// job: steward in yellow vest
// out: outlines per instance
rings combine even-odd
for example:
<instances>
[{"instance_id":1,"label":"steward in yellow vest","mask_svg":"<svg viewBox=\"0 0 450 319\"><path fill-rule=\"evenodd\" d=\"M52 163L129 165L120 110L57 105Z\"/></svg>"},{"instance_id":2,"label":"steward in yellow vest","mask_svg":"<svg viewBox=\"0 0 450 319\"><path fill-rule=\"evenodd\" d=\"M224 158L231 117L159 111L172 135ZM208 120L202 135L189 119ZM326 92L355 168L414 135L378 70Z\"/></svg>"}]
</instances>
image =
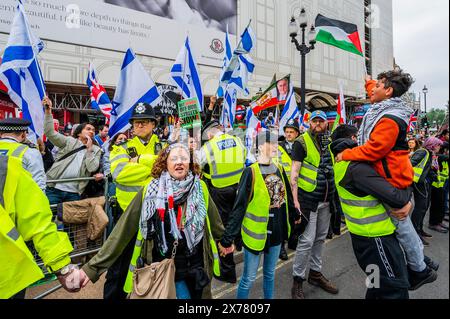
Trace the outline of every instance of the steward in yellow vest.
<instances>
[{"instance_id":1,"label":"steward in yellow vest","mask_svg":"<svg viewBox=\"0 0 450 319\"><path fill-rule=\"evenodd\" d=\"M213 275L220 276L218 253L216 242L223 236L223 225L215 205L204 182L199 180L199 170L190 160L189 152L184 145L174 144L166 149L160 156L155 164L158 170L154 171L156 179L152 179L145 189L141 190L128 207L99 253L87 264L83 268L90 280L95 283L106 270L114 263L121 254L124 247L131 245L135 247L132 258L128 260L127 267L130 271L129 275L124 278L122 283L123 299L132 291L132 270L170 257L175 240L174 236L178 231L182 238L178 242L177 253L175 257L176 272L175 277L176 282L186 282L187 286L192 288L191 282L197 283L203 288L199 291L190 290L192 299L203 298L212 298L211 291L211 282ZM164 228L162 228L159 204L154 202L160 189L163 190L163 201ZM173 188L173 199L164 196L170 193L166 191L171 183ZM203 218L196 220L194 216L201 216L204 212ZM194 222L202 227L192 227ZM169 218L173 208L173 219ZM190 251L190 243L195 243ZM170 202L174 204L171 210ZM180 200L175 196L181 196Z\"/></svg>"},{"instance_id":2,"label":"steward in yellow vest","mask_svg":"<svg viewBox=\"0 0 450 319\"><path fill-rule=\"evenodd\" d=\"M407 211L411 208L410 200L411 196L411 189L401 190L395 188L375 171L368 163L360 163L340 162L334 166L336 188L338 193L348 229L351 235L354 253L362 270L369 275L374 271L373 266L379 274L379 287L375 284L367 288L366 299L407 299L410 285L408 278L408 271L403 252L395 235L396 229L383 203L397 209L403 209ZM337 155L347 149L357 147L356 137L352 136L353 128L346 125L337 128L333 135L332 152Z\"/></svg>"},{"instance_id":3,"label":"steward in yellow vest","mask_svg":"<svg viewBox=\"0 0 450 319\"><path fill-rule=\"evenodd\" d=\"M293 163L291 173L291 184L295 206L309 219L317 222L307 224L304 233L301 226L299 231L303 233L299 237L293 269L292 299L304 299L303 283L306 279L308 264L310 269L308 277L308 282L323 289L329 293L338 294L338 288L322 274L322 247L327 236L334 206L335 188L333 174L333 166L332 159L329 149L328 126L327 115L321 111L315 111L311 114L310 129L296 140L292 155Z\"/></svg>"},{"instance_id":4,"label":"steward in yellow vest","mask_svg":"<svg viewBox=\"0 0 450 319\"><path fill-rule=\"evenodd\" d=\"M15 158L0 155L0 294L0 299L10 298L45 276L38 266L32 254L25 243L32 241L36 250L43 261L48 271L57 273L70 264L69 254L73 249L66 233L58 232L56 225L52 221L52 212L47 198L32 179L30 174L23 169L20 161ZM62 282L64 277L58 277Z\"/></svg>"},{"instance_id":5,"label":"steward in yellow vest","mask_svg":"<svg viewBox=\"0 0 450 319\"><path fill-rule=\"evenodd\" d=\"M229 215L233 208L240 179L245 167L246 155L246 149L239 138L227 134L223 134L223 129L218 121L212 121L203 128L202 136L202 140L206 142L199 153L199 159L202 169L203 179L208 186L212 198L217 206L224 225L228 223ZM237 280L233 253L221 258L221 277L217 279L234 284Z\"/></svg>"},{"instance_id":6,"label":"steward in yellow vest","mask_svg":"<svg viewBox=\"0 0 450 319\"><path fill-rule=\"evenodd\" d=\"M431 175L430 173L431 169L432 157L429 151L423 148L419 148L411 157L411 161L414 171L414 187L413 185L415 206L411 216L411 220L413 223L414 227L421 238L424 245L430 245L425 239L425 236L430 236L423 229L424 220L430 204L429 204L431 188Z\"/></svg>"},{"instance_id":7,"label":"steward in yellow vest","mask_svg":"<svg viewBox=\"0 0 450 319\"><path fill-rule=\"evenodd\" d=\"M134 108L133 114L130 121L133 127L134 138L119 146L114 146L110 155L111 173L116 185L117 200L121 208L125 211L127 207L142 187L148 184L152 168L158 154L160 146L158 137L153 132L157 124L157 120L152 106L144 103L139 103Z\"/></svg>"},{"instance_id":8,"label":"steward in yellow vest","mask_svg":"<svg viewBox=\"0 0 450 319\"><path fill-rule=\"evenodd\" d=\"M289 182L282 166L272 161L278 157L278 136L265 130L257 135L258 162L245 169L239 185L238 195L223 237L219 246L222 256L230 253L233 249L233 242L241 232L244 248L244 275L241 280L237 295L239 299L247 299L257 273L259 262L254 262L254 258L258 261L264 256L264 273L274 274L282 245L289 237L292 223L301 219L294 208ZM264 299L273 299L274 281L273 276L264 276Z\"/></svg>"}]
</instances>

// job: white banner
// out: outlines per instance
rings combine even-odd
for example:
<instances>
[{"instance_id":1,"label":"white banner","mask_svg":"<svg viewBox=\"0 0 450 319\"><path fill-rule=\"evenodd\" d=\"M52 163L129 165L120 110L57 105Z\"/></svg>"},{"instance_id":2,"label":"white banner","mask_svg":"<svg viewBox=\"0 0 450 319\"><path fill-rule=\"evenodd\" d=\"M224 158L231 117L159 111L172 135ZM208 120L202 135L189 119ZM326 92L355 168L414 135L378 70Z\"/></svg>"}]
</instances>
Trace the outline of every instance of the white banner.
<instances>
[{"instance_id":1,"label":"white banner","mask_svg":"<svg viewBox=\"0 0 450 319\"><path fill-rule=\"evenodd\" d=\"M230 33L236 34L237 14L237 0L137 0L133 1L125 0L21 0L24 4L30 23L36 35L42 39L125 52L130 46L138 54L174 60L188 33L191 40L191 45L199 64L222 67L224 47L223 38L228 23ZM17 4L17 0L0 0L0 33L9 33L12 21ZM236 35L230 40L236 43Z\"/></svg>"}]
</instances>

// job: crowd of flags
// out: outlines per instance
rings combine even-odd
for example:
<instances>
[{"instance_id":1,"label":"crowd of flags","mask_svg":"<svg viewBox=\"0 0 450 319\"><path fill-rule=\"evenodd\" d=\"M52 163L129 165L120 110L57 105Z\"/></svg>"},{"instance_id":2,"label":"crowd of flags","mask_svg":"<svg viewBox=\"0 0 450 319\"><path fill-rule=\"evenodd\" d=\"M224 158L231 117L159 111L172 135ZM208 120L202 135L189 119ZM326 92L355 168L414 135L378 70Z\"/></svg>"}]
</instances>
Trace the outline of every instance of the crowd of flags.
<instances>
[{"instance_id":1,"label":"crowd of flags","mask_svg":"<svg viewBox=\"0 0 450 319\"><path fill-rule=\"evenodd\" d=\"M37 57L44 48L43 42L33 34L27 19L22 1L18 0L18 5L3 58L0 62L0 89L8 93L13 101L21 110L24 118L32 121L31 132L35 138L43 136L44 111L41 102L45 94L45 86ZM110 126L110 137L129 128L129 121L135 104L142 102L148 103L154 107L161 101L157 86L130 47L125 54L114 98L110 100L104 87L100 84L94 65L90 63L86 83L90 91L92 108L101 111ZM221 123L227 128L233 128L235 119L238 95L249 96L249 81L256 70L251 54L256 46L256 38L250 22L241 35L238 46L233 50L228 31L225 36L225 52L218 85L217 96L224 99L224 105L220 119ZM189 37L187 36L171 69L171 79L180 91L184 99L198 98L199 111L204 112L204 95L202 89L199 70ZM343 49L360 55L359 35L355 25L332 19L319 15L316 20L318 31L317 40ZM251 106L247 109L246 127L257 130L269 124L280 127L280 135L284 135L283 128L292 118L298 120L301 129L308 129L308 112L300 114L292 81L289 81L289 93L282 110L277 107L270 119L259 120ZM339 90L336 125L346 123L344 88L341 83ZM410 130L416 129L417 115L412 115L410 123Z\"/></svg>"}]
</instances>

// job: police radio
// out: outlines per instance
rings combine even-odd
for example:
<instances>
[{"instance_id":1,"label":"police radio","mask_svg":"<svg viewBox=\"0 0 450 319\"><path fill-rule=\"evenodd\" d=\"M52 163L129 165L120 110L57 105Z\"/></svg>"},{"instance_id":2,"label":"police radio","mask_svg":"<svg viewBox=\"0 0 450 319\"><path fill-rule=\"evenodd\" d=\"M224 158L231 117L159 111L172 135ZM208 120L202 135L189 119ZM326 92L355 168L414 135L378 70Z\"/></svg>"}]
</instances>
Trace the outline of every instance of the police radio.
<instances>
[{"instance_id":1,"label":"police radio","mask_svg":"<svg viewBox=\"0 0 450 319\"><path fill-rule=\"evenodd\" d=\"M132 158L134 158L138 157L137 149L134 147L129 148L127 150L127 154Z\"/></svg>"}]
</instances>

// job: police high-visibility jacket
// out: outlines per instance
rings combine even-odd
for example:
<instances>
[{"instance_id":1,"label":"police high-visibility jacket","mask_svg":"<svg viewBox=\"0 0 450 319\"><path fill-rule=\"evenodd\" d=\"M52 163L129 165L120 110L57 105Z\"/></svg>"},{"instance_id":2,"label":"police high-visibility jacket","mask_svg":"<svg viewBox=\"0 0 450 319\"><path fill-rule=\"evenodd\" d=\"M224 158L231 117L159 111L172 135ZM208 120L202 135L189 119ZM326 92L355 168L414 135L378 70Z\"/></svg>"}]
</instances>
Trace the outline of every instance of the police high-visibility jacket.
<instances>
[{"instance_id":1,"label":"police high-visibility jacket","mask_svg":"<svg viewBox=\"0 0 450 319\"><path fill-rule=\"evenodd\" d=\"M136 137L119 146L114 146L112 152L110 153L111 173L117 187L116 190L117 201L124 212L125 210L141 188L148 184L154 162L156 161L155 147L159 142L157 135L153 135L149 143L145 146L138 137ZM131 163L130 159L136 155L140 157L138 163Z\"/></svg>"},{"instance_id":2,"label":"police high-visibility jacket","mask_svg":"<svg viewBox=\"0 0 450 319\"><path fill-rule=\"evenodd\" d=\"M12 156L19 159L22 163L22 167L29 172L32 176L34 180L43 191L46 187L46 176L45 171L41 153L35 148L30 147L27 145L20 143L15 140L11 138L0 138L0 155Z\"/></svg>"},{"instance_id":3,"label":"police high-visibility jacket","mask_svg":"<svg viewBox=\"0 0 450 319\"><path fill-rule=\"evenodd\" d=\"M302 163L301 168L299 173L298 184L299 188L307 192L311 193L316 189L317 185L317 180L318 170L320 163L321 158L318 150L311 136L309 130L303 134L303 136L306 146L306 150L307 156Z\"/></svg>"},{"instance_id":4,"label":"police high-visibility jacket","mask_svg":"<svg viewBox=\"0 0 450 319\"><path fill-rule=\"evenodd\" d=\"M347 172L350 162L343 161L334 165L334 170L335 182L348 229L350 233L360 236L371 238L392 235L395 231L395 227L387 213L386 209L379 200L372 196L359 197L353 194L340 185Z\"/></svg>"},{"instance_id":5,"label":"police high-visibility jacket","mask_svg":"<svg viewBox=\"0 0 450 319\"><path fill-rule=\"evenodd\" d=\"M133 288L133 275L136 268L137 262L139 257L141 256L144 239L143 238L139 230L136 241L130 265L124 287L124 291L127 293L131 293ZM216 243L212 234L211 229L210 221L208 215L206 215L206 224L208 235L213 257L213 272L215 276L220 276L219 252ZM202 191L203 189L203 195L205 202L206 209L208 210L209 204L209 192L207 187L205 183L201 180ZM143 192L146 194L146 191Z\"/></svg>"},{"instance_id":6,"label":"police high-visibility jacket","mask_svg":"<svg viewBox=\"0 0 450 319\"><path fill-rule=\"evenodd\" d=\"M281 145L278 147L280 155L278 160L279 160L281 165L282 165L289 179L290 177L292 166L292 160L290 156L282 146Z\"/></svg>"},{"instance_id":7,"label":"police high-visibility jacket","mask_svg":"<svg viewBox=\"0 0 450 319\"><path fill-rule=\"evenodd\" d=\"M70 263L69 254L73 249L66 233L58 232L56 226L52 221L52 214L48 200L45 195L33 180L28 172L23 169L20 161L12 157L0 156L0 299L9 298L44 277L42 270L36 264L32 254L26 245L27 241L32 241L36 250L47 268L51 272L57 271Z\"/></svg>"},{"instance_id":8,"label":"police high-visibility jacket","mask_svg":"<svg viewBox=\"0 0 450 319\"><path fill-rule=\"evenodd\" d=\"M225 188L239 183L243 171L245 167L246 155L246 150L239 138L226 134L215 137L203 146L203 150L205 153L208 166L209 164L210 173L203 172L203 176L211 181L211 184L216 188Z\"/></svg>"},{"instance_id":9,"label":"police high-visibility jacket","mask_svg":"<svg viewBox=\"0 0 450 319\"><path fill-rule=\"evenodd\" d=\"M414 170L414 183L418 183L421 178L425 167L430 157L430 153L429 151L424 149L424 150L426 153L426 154L422 160L418 165L413 168Z\"/></svg>"},{"instance_id":10,"label":"police high-visibility jacket","mask_svg":"<svg viewBox=\"0 0 450 319\"><path fill-rule=\"evenodd\" d=\"M271 201L269 193L258 163L254 163L251 167L253 171L254 184L253 197L250 202L243 220L241 231L242 238L245 246L254 251L263 251L267 240L267 228L269 221L270 205ZM285 192L286 213L288 232L288 238L290 235L290 227L287 192ZM282 179L286 190L286 186L289 181L285 181L282 173ZM282 165L276 164L281 173L283 171Z\"/></svg>"}]
</instances>

